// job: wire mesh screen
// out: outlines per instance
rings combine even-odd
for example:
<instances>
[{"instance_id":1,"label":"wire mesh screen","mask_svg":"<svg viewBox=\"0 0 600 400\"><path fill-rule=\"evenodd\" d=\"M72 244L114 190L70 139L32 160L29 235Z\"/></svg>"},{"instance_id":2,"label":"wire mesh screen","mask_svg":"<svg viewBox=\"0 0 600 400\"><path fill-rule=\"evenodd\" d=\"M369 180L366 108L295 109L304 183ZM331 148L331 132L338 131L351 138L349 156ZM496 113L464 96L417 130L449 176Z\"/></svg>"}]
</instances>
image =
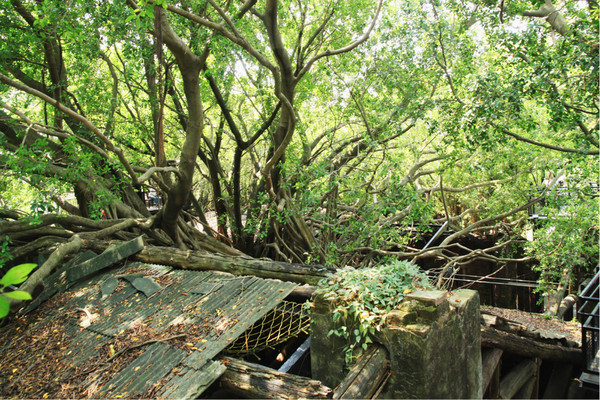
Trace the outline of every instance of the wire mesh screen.
<instances>
[{"instance_id":1,"label":"wire mesh screen","mask_svg":"<svg viewBox=\"0 0 600 400\"><path fill-rule=\"evenodd\" d=\"M310 319L302 304L292 302L284 301L255 323L239 337L225 350L227 353L239 355L254 354L268 348L271 348L285 341L302 333L308 334L310 323Z\"/></svg>"}]
</instances>

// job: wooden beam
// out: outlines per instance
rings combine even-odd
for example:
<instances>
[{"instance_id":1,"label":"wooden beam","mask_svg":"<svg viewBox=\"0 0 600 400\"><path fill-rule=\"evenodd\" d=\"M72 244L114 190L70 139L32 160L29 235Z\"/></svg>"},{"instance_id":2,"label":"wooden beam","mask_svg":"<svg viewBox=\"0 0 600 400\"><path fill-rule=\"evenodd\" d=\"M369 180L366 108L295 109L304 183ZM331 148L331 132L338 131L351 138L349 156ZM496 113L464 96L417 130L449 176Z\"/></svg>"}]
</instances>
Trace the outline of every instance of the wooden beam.
<instances>
[{"instance_id":1,"label":"wooden beam","mask_svg":"<svg viewBox=\"0 0 600 400\"><path fill-rule=\"evenodd\" d=\"M500 363L501 357L503 353L503 349L493 348L487 349L482 349L482 393L485 393L490 383L492 378Z\"/></svg>"},{"instance_id":2,"label":"wooden beam","mask_svg":"<svg viewBox=\"0 0 600 400\"><path fill-rule=\"evenodd\" d=\"M226 365L227 369L220 379L220 383L223 388L231 392L244 398L267 399L329 398L333 390L323 385L320 381L296 375L284 373L271 368L229 357L224 357L220 360Z\"/></svg>"},{"instance_id":3,"label":"wooden beam","mask_svg":"<svg viewBox=\"0 0 600 400\"><path fill-rule=\"evenodd\" d=\"M500 384L500 399L512 399L523 386L533 378L535 380L534 374L537 366L535 361L530 359L526 359L519 364L503 377Z\"/></svg>"},{"instance_id":4,"label":"wooden beam","mask_svg":"<svg viewBox=\"0 0 600 400\"><path fill-rule=\"evenodd\" d=\"M575 348L570 348L557 345L553 345L499 330L485 326L481 326L481 343L483 347L499 348L510 353L520 355L525 357L538 358L546 360L573 364L577 366L583 365L584 359L581 349Z\"/></svg>"},{"instance_id":5,"label":"wooden beam","mask_svg":"<svg viewBox=\"0 0 600 400\"><path fill-rule=\"evenodd\" d=\"M182 250L174 248L151 246L146 246L139 252L130 258L146 263L166 265L182 269L220 271L238 275L251 275L263 278L268 278L312 285L317 285L317 282L336 270L316 265L308 265L280 262L267 259L258 259L247 257L212 254L201 251ZM95 251L101 251L108 246L108 242L90 242L85 245Z\"/></svg>"},{"instance_id":6,"label":"wooden beam","mask_svg":"<svg viewBox=\"0 0 600 400\"><path fill-rule=\"evenodd\" d=\"M364 353L361 355L346 377L335 390L333 394L333 399L367 399L372 398L377 391L385 382L390 375L388 353L384 346L373 344L368 346Z\"/></svg>"}]
</instances>

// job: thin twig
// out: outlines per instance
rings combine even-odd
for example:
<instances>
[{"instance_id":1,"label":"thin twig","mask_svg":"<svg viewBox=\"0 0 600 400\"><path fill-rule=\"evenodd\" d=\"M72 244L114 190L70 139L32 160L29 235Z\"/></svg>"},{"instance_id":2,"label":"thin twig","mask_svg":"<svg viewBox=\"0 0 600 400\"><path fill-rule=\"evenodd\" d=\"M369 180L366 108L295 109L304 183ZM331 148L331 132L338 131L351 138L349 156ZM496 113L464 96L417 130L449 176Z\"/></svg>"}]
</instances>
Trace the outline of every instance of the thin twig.
<instances>
[{"instance_id":1,"label":"thin twig","mask_svg":"<svg viewBox=\"0 0 600 400\"><path fill-rule=\"evenodd\" d=\"M117 352L112 356L105 361L105 363L108 363L122 354L130 350L144 346L148 344L167 341L169 340L187 336L187 334L178 334L180 335L176 335L161 339L154 339L148 340L139 344L133 345L134 346L129 346Z\"/></svg>"}]
</instances>

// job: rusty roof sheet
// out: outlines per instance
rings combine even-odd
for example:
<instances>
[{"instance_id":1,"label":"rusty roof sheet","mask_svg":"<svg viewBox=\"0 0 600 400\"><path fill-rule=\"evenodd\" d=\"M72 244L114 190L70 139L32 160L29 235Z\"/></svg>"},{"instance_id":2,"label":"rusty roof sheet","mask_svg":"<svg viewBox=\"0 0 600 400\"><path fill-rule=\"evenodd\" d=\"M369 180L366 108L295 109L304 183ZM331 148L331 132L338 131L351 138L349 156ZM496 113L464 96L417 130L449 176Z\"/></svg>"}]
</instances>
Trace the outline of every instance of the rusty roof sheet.
<instances>
[{"instance_id":1,"label":"rusty roof sheet","mask_svg":"<svg viewBox=\"0 0 600 400\"><path fill-rule=\"evenodd\" d=\"M235 276L218 272L176 270L163 266L134 263L81 281L53 298L51 307L43 307L31 313L36 328L62 326L61 361L56 363L56 382L71 381L78 376L79 397L124 398L138 397L195 398L225 371L225 367L212 359L223 350L247 329L276 306L292 291L297 284L248 276ZM3 349L4 356L11 356L5 349L19 344L14 339ZM0 378L0 384L6 384L5 378ZM39 355L31 353L32 360Z\"/></svg>"}]
</instances>

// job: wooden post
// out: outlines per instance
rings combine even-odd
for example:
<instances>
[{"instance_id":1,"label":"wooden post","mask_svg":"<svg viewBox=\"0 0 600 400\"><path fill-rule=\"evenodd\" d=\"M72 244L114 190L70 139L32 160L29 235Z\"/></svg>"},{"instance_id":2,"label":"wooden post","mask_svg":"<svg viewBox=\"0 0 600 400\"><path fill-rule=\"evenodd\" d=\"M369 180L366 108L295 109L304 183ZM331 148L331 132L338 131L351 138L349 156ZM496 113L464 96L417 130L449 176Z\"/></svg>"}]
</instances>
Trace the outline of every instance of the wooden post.
<instances>
[{"instance_id":1,"label":"wooden post","mask_svg":"<svg viewBox=\"0 0 600 400\"><path fill-rule=\"evenodd\" d=\"M373 394L377 392L378 388L385 382L390 372L389 370L388 351L381 345L371 344L367 349L359 358L346 377L335 390L333 394L333 399L365 399L372 398Z\"/></svg>"},{"instance_id":2,"label":"wooden post","mask_svg":"<svg viewBox=\"0 0 600 400\"><path fill-rule=\"evenodd\" d=\"M533 376L537 366L534 360L528 359L523 361L507 374L500 382L500 398L505 399L512 399L517 393Z\"/></svg>"},{"instance_id":3,"label":"wooden post","mask_svg":"<svg viewBox=\"0 0 600 400\"><path fill-rule=\"evenodd\" d=\"M540 375L542 360L536 357L535 361L536 363L535 380L532 393L531 394L531 398L533 399L537 399L539 398L540 390Z\"/></svg>"}]
</instances>

